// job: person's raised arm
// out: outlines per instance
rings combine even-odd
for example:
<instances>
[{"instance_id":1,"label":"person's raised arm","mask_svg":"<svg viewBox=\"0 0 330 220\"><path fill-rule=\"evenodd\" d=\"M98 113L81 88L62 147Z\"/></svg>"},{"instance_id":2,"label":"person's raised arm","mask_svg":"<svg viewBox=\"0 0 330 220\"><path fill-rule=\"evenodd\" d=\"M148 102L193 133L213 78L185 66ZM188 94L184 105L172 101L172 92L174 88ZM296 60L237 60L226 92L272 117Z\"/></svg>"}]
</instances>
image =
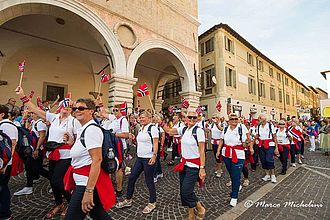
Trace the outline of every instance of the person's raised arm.
<instances>
[{"instance_id":1,"label":"person's raised arm","mask_svg":"<svg viewBox=\"0 0 330 220\"><path fill-rule=\"evenodd\" d=\"M56 100L52 103L50 105L50 109L52 109L58 102L60 98L60 97L58 94Z\"/></svg>"}]
</instances>

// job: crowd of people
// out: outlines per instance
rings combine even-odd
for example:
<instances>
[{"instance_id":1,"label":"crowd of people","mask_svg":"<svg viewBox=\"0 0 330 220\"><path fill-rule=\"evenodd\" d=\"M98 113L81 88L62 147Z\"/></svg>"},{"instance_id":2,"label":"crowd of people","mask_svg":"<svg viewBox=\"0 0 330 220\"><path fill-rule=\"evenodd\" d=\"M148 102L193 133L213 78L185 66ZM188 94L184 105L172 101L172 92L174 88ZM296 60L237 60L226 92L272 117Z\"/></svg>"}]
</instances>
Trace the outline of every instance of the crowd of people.
<instances>
[{"instance_id":1,"label":"crowd of people","mask_svg":"<svg viewBox=\"0 0 330 220\"><path fill-rule=\"evenodd\" d=\"M67 98L59 103L56 112L52 111L53 106L46 102L35 105L29 97L25 95L23 88L17 87L16 93L22 103L22 107L18 107L14 98L10 98L7 104L0 106L0 219L9 219L13 216L10 208L11 195L8 183L11 177L26 171L26 185L12 195L17 196L33 194L33 182L42 176L49 181L55 203L53 208L47 212L44 219L50 219L59 214L62 219L84 219L87 214L94 219L111 219L107 211L114 206L118 209L133 206L135 183L143 171L150 199L141 213L148 214L157 208L156 182L164 176L161 165L174 166L174 171L179 173L180 198L183 206L187 207L188 219L203 219L206 211L201 201L194 192L196 183L203 188L206 175L206 150L213 150L214 162L214 175L220 179L226 168L231 180L225 184L231 188L229 205L236 206L241 188L249 186L249 170L254 173L259 167L259 161L265 174L262 180L276 183L275 160L278 156L282 167L280 174L285 176L289 165L296 167L296 163L303 164L305 147L310 143L309 151L316 151L318 146L328 157L330 150L330 120L300 120L294 117L277 121L267 119L267 115L260 115L258 119L250 121L234 113L229 114L227 119L215 112L210 119L205 119L202 114L195 111L168 113L155 113L150 110L141 110L137 108L129 115L120 105L116 105L109 111L104 107L100 96L95 100L81 98L74 102ZM128 167L125 161L132 159L135 156L135 162L132 168ZM128 179L127 187L122 184L126 174ZM242 172L244 179L240 181ZM161 163L162 158L167 164Z\"/></svg>"}]
</instances>

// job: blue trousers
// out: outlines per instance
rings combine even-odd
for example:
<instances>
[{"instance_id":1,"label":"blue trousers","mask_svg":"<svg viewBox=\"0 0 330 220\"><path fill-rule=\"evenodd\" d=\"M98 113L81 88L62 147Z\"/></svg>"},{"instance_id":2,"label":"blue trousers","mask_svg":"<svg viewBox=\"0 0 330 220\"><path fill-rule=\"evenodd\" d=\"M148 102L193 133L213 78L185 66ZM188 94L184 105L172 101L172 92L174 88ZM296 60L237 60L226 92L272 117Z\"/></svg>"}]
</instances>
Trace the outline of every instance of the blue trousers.
<instances>
[{"instance_id":1,"label":"blue trousers","mask_svg":"<svg viewBox=\"0 0 330 220\"><path fill-rule=\"evenodd\" d=\"M11 212L10 208L11 200L11 196L8 184L10 177L11 165L9 165L8 167L7 165L6 171L4 174L0 174L0 219L5 219L11 217L12 212Z\"/></svg>"},{"instance_id":2,"label":"blue trousers","mask_svg":"<svg viewBox=\"0 0 330 220\"><path fill-rule=\"evenodd\" d=\"M155 168L154 177L156 177L158 175L163 173L162 170L160 158L160 148L158 148L158 151L156 159ZM162 146L160 144L160 142L158 146Z\"/></svg>"},{"instance_id":3,"label":"blue trousers","mask_svg":"<svg viewBox=\"0 0 330 220\"><path fill-rule=\"evenodd\" d=\"M149 191L149 202L152 203L156 202L156 190L154 180L154 175L155 165L149 165L148 163L150 159L151 158L139 158L138 156L135 163L130 175L128 179L127 198L127 199L131 199L133 197L135 185L136 182L141 173L144 171L145 179L146 184Z\"/></svg>"},{"instance_id":4,"label":"blue trousers","mask_svg":"<svg viewBox=\"0 0 330 220\"><path fill-rule=\"evenodd\" d=\"M181 201L183 206L189 206L187 207L192 208L196 207L196 203L198 202L198 199L195 194L194 191L195 184L199 178L199 169L186 166L184 166L184 170L179 173L180 185L180 191Z\"/></svg>"},{"instance_id":5,"label":"blue trousers","mask_svg":"<svg viewBox=\"0 0 330 220\"><path fill-rule=\"evenodd\" d=\"M238 159L238 161L237 163L233 163L231 158L226 158L228 157L223 156L223 160L230 175L231 180L232 184L232 190L231 195L230 193L231 198L237 199L238 197L238 195L240 184L241 173L244 165L244 159Z\"/></svg>"},{"instance_id":6,"label":"blue trousers","mask_svg":"<svg viewBox=\"0 0 330 220\"><path fill-rule=\"evenodd\" d=\"M275 167L274 162L275 164L274 157L274 153L275 147L270 145L268 149L265 149L263 145L258 149L259 153L260 159L262 166L262 168L267 170L274 169Z\"/></svg>"}]
</instances>

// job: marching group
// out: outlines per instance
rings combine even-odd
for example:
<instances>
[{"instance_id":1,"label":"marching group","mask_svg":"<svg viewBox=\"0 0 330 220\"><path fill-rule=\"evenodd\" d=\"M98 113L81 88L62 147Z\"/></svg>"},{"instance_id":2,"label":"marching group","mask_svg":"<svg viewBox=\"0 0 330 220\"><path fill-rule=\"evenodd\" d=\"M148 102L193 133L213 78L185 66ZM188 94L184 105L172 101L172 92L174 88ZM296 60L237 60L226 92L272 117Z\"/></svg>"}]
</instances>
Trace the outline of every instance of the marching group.
<instances>
[{"instance_id":1,"label":"marching group","mask_svg":"<svg viewBox=\"0 0 330 220\"><path fill-rule=\"evenodd\" d=\"M68 98L61 101L55 114L51 112L52 107L46 101L39 105L32 103L31 98L25 95L22 87L17 87L16 92L23 104L22 108L17 107L14 98L9 99L7 105L0 105L0 219L9 219L13 216L10 208L11 196L8 184L10 177L26 172L26 186L13 194L16 196L33 194L33 182L42 176L49 180L56 205L45 215L45 219L50 219L59 213L62 219L84 219L87 214L94 219L112 219L106 211L114 206L119 209L134 205L133 198L136 181L143 171L149 194L149 202L142 211L145 215L156 209L156 181L163 176L161 158L167 159L167 153L172 153L167 165L174 166L174 172L179 172L180 197L183 206L187 207L188 219L203 219L206 211L203 205L194 192L196 182L202 188L206 176L205 165L205 151L211 145L215 160L215 176L221 178L225 166L231 178L226 184L231 189L229 205L236 206L240 189L249 185L248 163L252 172L256 171L259 161L266 175L261 180L276 183L275 158L279 157L282 167L281 175L285 175L288 168L288 160L294 168L296 163L303 164L305 143L310 142L310 151L316 151L316 142L321 141L329 143L326 138L330 132L330 124L325 118L320 124L313 121L301 121L295 117L288 120L268 121L265 115L260 115L258 119L250 121L241 118L235 113L228 114L228 120L216 113L209 120L205 120L202 114L191 111L168 114L155 113L149 110L141 111L137 108L129 115L120 105L114 105L111 113L104 108L100 97L95 100L82 98L73 103ZM136 146L136 156L134 166L130 169L124 161L131 159L132 151ZM123 184L124 174L128 174L128 183L125 190ZM329 155L328 145L323 143L325 154ZM244 178L241 185L241 172ZM48 169L43 165L48 164Z\"/></svg>"}]
</instances>

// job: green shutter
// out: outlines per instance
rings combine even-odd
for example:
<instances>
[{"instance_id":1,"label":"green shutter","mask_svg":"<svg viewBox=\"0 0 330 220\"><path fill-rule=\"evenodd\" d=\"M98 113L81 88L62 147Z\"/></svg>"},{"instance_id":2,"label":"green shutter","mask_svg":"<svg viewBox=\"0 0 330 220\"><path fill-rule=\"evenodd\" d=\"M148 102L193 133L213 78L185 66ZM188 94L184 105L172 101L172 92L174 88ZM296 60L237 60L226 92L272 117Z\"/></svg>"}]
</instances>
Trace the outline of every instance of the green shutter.
<instances>
[{"instance_id":1,"label":"green shutter","mask_svg":"<svg viewBox=\"0 0 330 220\"><path fill-rule=\"evenodd\" d=\"M235 89L236 87L236 71L233 70L232 72L232 76L233 84L232 84Z\"/></svg>"}]
</instances>

